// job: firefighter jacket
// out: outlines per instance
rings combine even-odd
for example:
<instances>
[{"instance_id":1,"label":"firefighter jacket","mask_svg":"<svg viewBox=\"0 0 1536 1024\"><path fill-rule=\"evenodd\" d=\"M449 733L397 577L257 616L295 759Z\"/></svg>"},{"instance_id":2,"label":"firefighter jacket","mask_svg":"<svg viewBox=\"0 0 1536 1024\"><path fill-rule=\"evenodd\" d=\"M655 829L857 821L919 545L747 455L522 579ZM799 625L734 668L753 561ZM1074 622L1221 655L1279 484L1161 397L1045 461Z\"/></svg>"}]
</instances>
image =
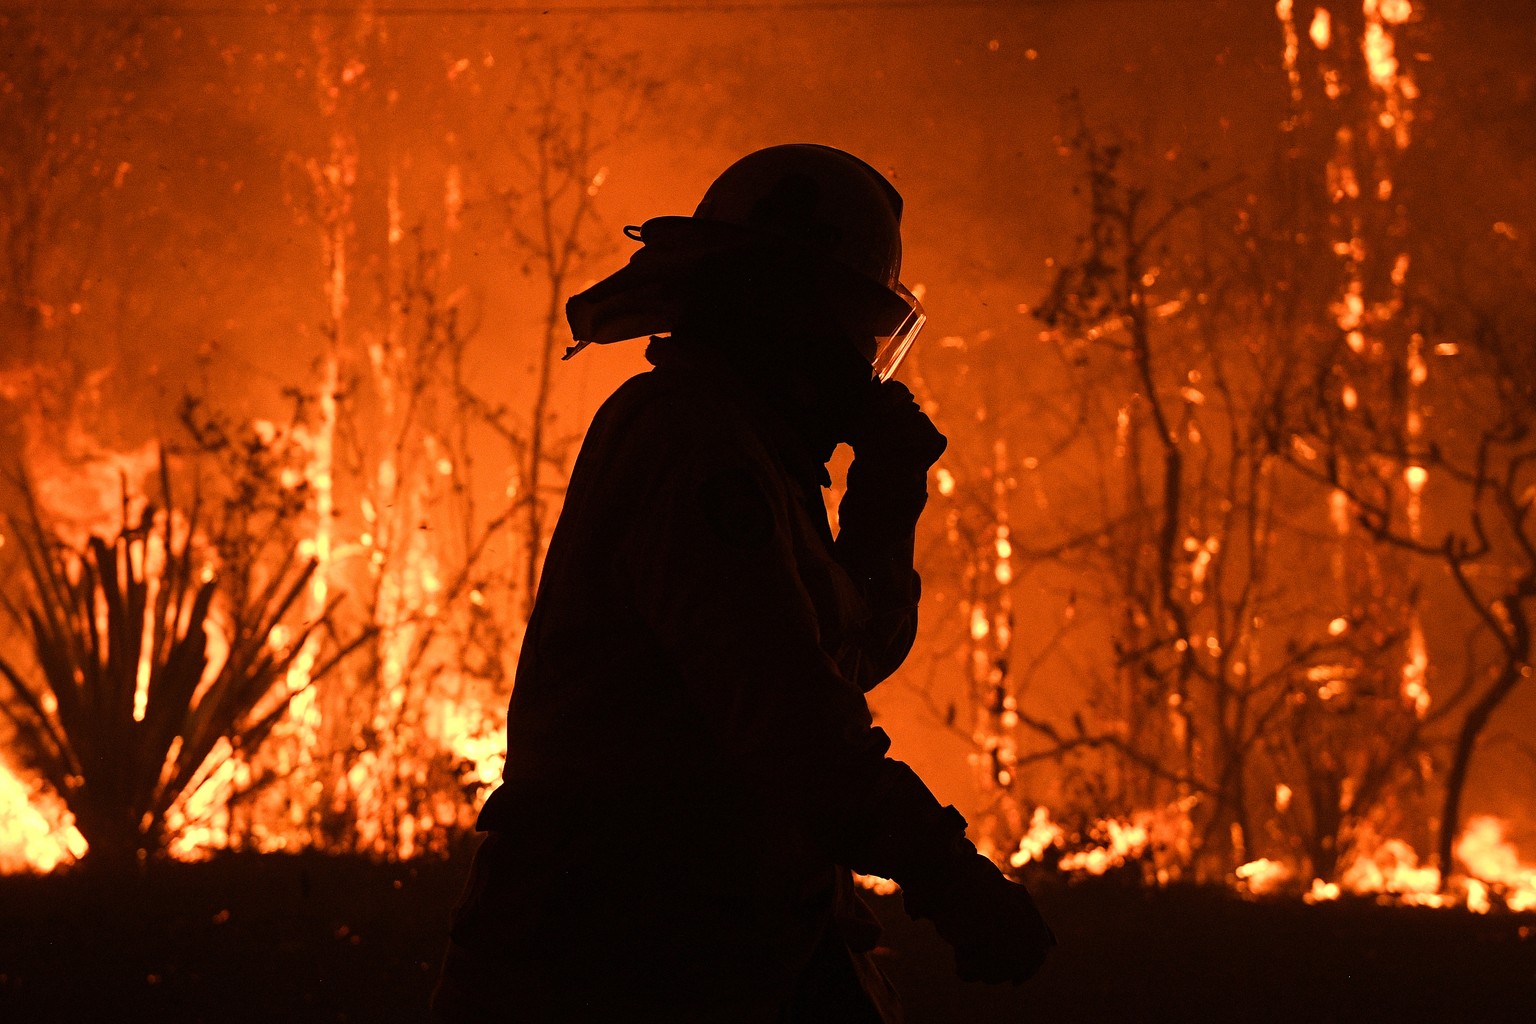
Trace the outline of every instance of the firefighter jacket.
<instances>
[{"instance_id":1,"label":"firefighter jacket","mask_svg":"<svg viewBox=\"0 0 1536 1024\"><path fill-rule=\"evenodd\" d=\"M478 828L491 833L454 925L454 948L534 987L607 994L619 1005L752 1003L773 1019L820 941L840 926L855 947L874 945L846 894L847 868L896 877L919 869L924 853L963 833L963 818L938 804L907 766L885 757L888 740L873 724L863 693L895 671L914 641L919 580L912 568L912 533L924 500L922 468L889 474L854 461L835 539L823 504L824 461L762 394L722 360L658 340L647 354L657 367L626 382L598 411L574 467L522 649L510 707L505 782L487 801Z\"/></svg>"}]
</instances>

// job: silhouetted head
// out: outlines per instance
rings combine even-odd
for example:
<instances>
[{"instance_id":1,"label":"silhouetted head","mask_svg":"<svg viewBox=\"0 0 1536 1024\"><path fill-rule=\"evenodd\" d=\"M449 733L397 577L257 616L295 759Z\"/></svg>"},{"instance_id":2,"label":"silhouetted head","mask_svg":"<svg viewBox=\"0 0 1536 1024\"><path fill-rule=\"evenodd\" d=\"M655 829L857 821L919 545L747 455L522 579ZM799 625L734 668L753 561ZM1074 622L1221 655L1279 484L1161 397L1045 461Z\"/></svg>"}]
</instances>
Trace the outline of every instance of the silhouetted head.
<instances>
[{"instance_id":1,"label":"silhouetted head","mask_svg":"<svg viewBox=\"0 0 1536 1024\"><path fill-rule=\"evenodd\" d=\"M793 144L756 151L731 165L709 188L692 216L659 216L625 232L644 244L625 268L569 301L567 311L578 351L587 342L603 343L652 334L673 334L716 344L745 370L794 376L835 374L836 378L890 376L925 319L918 301L900 284L902 199L892 185L868 164L842 151L821 145Z\"/></svg>"}]
</instances>

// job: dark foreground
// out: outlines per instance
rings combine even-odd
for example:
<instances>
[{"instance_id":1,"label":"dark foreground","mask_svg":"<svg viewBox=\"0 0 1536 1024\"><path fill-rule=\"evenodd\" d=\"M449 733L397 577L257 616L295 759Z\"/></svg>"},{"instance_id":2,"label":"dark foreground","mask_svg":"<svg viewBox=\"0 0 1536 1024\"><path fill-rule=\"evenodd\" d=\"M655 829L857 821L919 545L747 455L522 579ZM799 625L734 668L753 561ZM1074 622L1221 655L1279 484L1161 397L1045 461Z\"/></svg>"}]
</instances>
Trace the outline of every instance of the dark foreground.
<instances>
[{"instance_id":1,"label":"dark foreground","mask_svg":"<svg viewBox=\"0 0 1536 1024\"><path fill-rule=\"evenodd\" d=\"M464 862L381 865L343 858L241 856L199 865L160 865L137 883L113 885L77 877L0 878L0 1022L121 1021L415 1022L423 1020L443 937L445 916L460 882ZM955 981L946 949L928 926L910 923L894 898L877 901L888 926L889 969L907 1001L911 1023L1025 1021L1396 1021L1532 1021L1536 1011L1536 915L1476 917L1459 911L1412 910L1352 902L1310 907L1297 903L1246 903L1219 889L1148 892L1102 881L1095 884L1037 886L1041 905L1056 927L1063 947L1038 980L1020 989L994 989Z\"/></svg>"}]
</instances>

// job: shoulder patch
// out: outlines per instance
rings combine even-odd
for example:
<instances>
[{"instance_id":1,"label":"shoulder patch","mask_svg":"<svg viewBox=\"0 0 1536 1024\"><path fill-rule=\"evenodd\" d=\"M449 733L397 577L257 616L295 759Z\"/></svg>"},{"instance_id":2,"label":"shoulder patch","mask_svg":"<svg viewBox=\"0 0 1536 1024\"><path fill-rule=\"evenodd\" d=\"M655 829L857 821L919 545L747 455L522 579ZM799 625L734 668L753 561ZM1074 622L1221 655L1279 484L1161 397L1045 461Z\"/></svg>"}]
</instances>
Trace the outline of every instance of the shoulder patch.
<instances>
[{"instance_id":1,"label":"shoulder patch","mask_svg":"<svg viewBox=\"0 0 1536 1024\"><path fill-rule=\"evenodd\" d=\"M702 515L706 525L719 539L729 546L749 550L761 549L771 540L774 530L774 517L768 498L754 478L745 469L720 469L706 477L700 487L699 498Z\"/></svg>"}]
</instances>

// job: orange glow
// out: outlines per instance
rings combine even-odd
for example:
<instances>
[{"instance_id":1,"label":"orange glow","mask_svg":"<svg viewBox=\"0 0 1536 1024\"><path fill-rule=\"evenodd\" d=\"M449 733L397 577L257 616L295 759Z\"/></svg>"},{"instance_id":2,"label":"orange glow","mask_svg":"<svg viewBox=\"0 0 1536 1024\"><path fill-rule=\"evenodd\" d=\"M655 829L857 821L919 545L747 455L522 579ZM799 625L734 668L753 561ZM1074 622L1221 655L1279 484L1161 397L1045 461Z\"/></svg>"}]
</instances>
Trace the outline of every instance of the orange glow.
<instances>
[{"instance_id":1,"label":"orange glow","mask_svg":"<svg viewBox=\"0 0 1536 1024\"><path fill-rule=\"evenodd\" d=\"M1489 891L1499 891L1506 906L1514 912L1536 911L1536 864L1522 862L1517 849L1506 839L1507 823L1494 816L1477 816L1469 820L1454 848L1454 855L1467 872L1469 891L1468 905L1473 909L1487 911ZM1482 907L1474 905L1470 894L1476 891Z\"/></svg>"},{"instance_id":2,"label":"orange glow","mask_svg":"<svg viewBox=\"0 0 1536 1024\"><path fill-rule=\"evenodd\" d=\"M1315 9L1313 18L1309 28L1309 36L1314 45L1320 50L1327 49L1331 42L1331 18L1327 9L1320 7Z\"/></svg>"},{"instance_id":3,"label":"orange glow","mask_svg":"<svg viewBox=\"0 0 1536 1024\"><path fill-rule=\"evenodd\" d=\"M1081 872L1092 875L1101 875L1110 869L1125 864L1128 860L1138 857L1147 850L1149 839L1147 825L1143 822L1105 819L1098 822L1092 833L1103 836L1103 843L1064 855L1060 862L1061 869L1068 872Z\"/></svg>"},{"instance_id":4,"label":"orange glow","mask_svg":"<svg viewBox=\"0 0 1536 1024\"><path fill-rule=\"evenodd\" d=\"M1427 49L1484 31L1469 23L1441 36L1435 5L1404 0L1282 0L1243 12L1242 32L1173 33L1213 14L1158 15L1144 40L1111 31L1024 49L1030 26L971 4L944 31L891 48L867 68L807 38L784 96L873 89L912 129L888 132L859 111L757 109L773 133L807 110L806 135L863 140L909 202L908 270L931 275L935 323L900 372L948 440L914 539L923 585L918 646L869 704L906 759L970 817L976 847L1011 871L1217 883L1251 896L1536 910L1536 879L1507 836L1527 836L1532 808L1466 821L1448 866L1430 854L1452 741L1494 673L1478 676L1516 610L1465 615L1437 545L1466 522L1461 468L1475 441L1489 340L1439 304L1451 275L1472 294L1498 291L1498 265L1525 266L1532 227L1500 178L1498 132L1455 154L1455 117L1475 100L1497 129L1511 101L1451 50L1431 76ZM602 397L643 365L644 340L557 366L544 452L531 439L530 359L546 304L556 334L565 297L619 266L630 248L618 227L693 207L708 166L755 131L702 104L705 92L777 102L755 62L700 74L639 93L646 138L608 139L598 123L611 106L584 100L601 157L576 169L561 196L591 199L592 235L575 231L551 294L523 237L561 235L535 201L522 92L537 93L534 37L506 35L502 60L413 32L436 16L424 7L376 47L340 6L312 19L270 18L196 103L243 105L190 159L168 142L89 154L113 215L133 212L133 246L167 223L181 252L147 238L142 274L104 263L83 308L119 304L102 360L131 351L135 319L166 313L163 342L121 391L168 394L205 372L207 399L242 420L252 446L293 451L270 475L294 499L298 559L317 561L290 618L259 637L241 634L224 555L198 549L192 572L218 587L206 620L205 689L232 657L293 658L260 710L283 713L257 743L215 745L163 818L169 857L309 849L393 860L454 852L507 763L504 714L543 544L528 511L554 524L583 429ZM74 461L83 426L22 453L64 544L122 525L121 483L158 467L143 432L174 421L112 393L102 412L121 449ZM66 870L87 848L65 805L24 757L0 765L0 872ZM1103 129L1115 155L1079 174L1055 96L1082 84L1084 133ZM76 296L38 296L58 347L92 348ZM1518 556L1489 499L1490 553L1465 578L1491 592ZM1046 283L1077 260L1076 327L1039 317ZM1478 194L1442 236L1434 204L1457 199L1446 155L1465 161ZM148 651L127 667L133 721L154 720ZM151 85L168 124L180 117L178 68L162 68ZM1480 747L1465 805L1489 808L1491 745ZM1134 199L1122 220L1093 218L1107 178ZM563 109L541 139L562 162L576 162ZM126 553L152 580L166 553L152 535ZM522 17L510 9L472 28L488 45ZM942 36L964 36L966 64L935 55ZM36 698L43 719L69 707L63 688ZM250 19L210 17L232 47ZM363 639L331 677L320 672L353 635ZM0 404L10 400L11 355L0 351ZM282 43L283 67L240 63ZM594 741L594 771L628 771ZM508 526L483 544L475 529L505 513ZM461 367L442 354L463 341L474 355ZM896 882L860 875L859 885L888 894ZM706 114L665 132L674 109ZM1500 715L1528 713L1529 686ZM336 607L335 632L305 632ZM551 67L600 70L587 56ZM1499 717L1488 736L1529 724ZM186 532L188 510L160 510Z\"/></svg>"},{"instance_id":5,"label":"orange glow","mask_svg":"<svg viewBox=\"0 0 1536 1024\"><path fill-rule=\"evenodd\" d=\"M85 855L87 844L56 797L41 791L39 787L27 785L0 760L0 875L27 872L50 872Z\"/></svg>"},{"instance_id":6,"label":"orange glow","mask_svg":"<svg viewBox=\"0 0 1536 1024\"><path fill-rule=\"evenodd\" d=\"M1300 50L1300 44L1295 21L1294 0L1277 0L1275 7L1276 13L1281 22L1284 35L1283 59L1291 90L1292 101L1300 105L1303 98L1301 77L1297 65L1297 60Z\"/></svg>"},{"instance_id":7,"label":"orange glow","mask_svg":"<svg viewBox=\"0 0 1536 1024\"><path fill-rule=\"evenodd\" d=\"M901 890L900 886L893 880L874 875L866 875L855 873L853 877L856 884L861 888L879 895L891 895Z\"/></svg>"},{"instance_id":8,"label":"orange glow","mask_svg":"<svg viewBox=\"0 0 1536 1024\"><path fill-rule=\"evenodd\" d=\"M1382 895L1407 904L1429 906L1446 906L1453 902L1450 897L1440 893L1440 871L1432 866L1421 866L1416 852L1404 841L1397 839L1379 840L1368 830L1356 839L1356 854L1341 870L1339 882L1343 890L1358 895Z\"/></svg>"},{"instance_id":9,"label":"orange glow","mask_svg":"<svg viewBox=\"0 0 1536 1024\"><path fill-rule=\"evenodd\" d=\"M1254 895L1267 895L1279 891L1292 876L1291 870L1283 863L1265 858L1261 858L1239 866L1234 873L1236 878Z\"/></svg>"},{"instance_id":10,"label":"orange glow","mask_svg":"<svg viewBox=\"0 0 1536 1024\"><path fill-rule=\"evenodd\" d=\"M1048 810L1044 806L1035 808L1032 814L1028 830L1020 840L1018 848L1009 855L1008 862L1011 867L1018 869L1031 862L1039 862L1046 850L1060 845L1064 838L1064 831L1060 826L1051 821Z\"/></svg>"},{"instance_id":11,"label":"orange glow","mask_svg":"<svg viewBox=\"0 0 1536 1024\"><path fill-rule=\"evenodd\" d=\"M1341 893L1340 887L1337 883L1327 882L1319 878L1314 878L1310 888L1303 896L1304 901L1308 903L1324 902L1338 899Z\"/></svg>"}]
</instances>

